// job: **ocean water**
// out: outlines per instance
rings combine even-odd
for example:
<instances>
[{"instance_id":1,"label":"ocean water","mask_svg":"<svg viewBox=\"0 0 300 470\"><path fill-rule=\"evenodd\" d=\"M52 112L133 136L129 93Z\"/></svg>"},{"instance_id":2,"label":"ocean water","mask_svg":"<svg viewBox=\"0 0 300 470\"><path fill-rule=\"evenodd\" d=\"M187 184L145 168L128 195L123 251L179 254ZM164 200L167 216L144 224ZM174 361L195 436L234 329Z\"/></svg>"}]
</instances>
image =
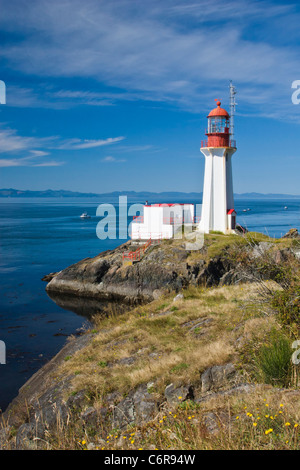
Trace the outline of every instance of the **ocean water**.
<instances>
[{"instance_id":1,"label":"ocean water","mask_svg":"<svg viewBox=\"0 0 300 470\"><path fill-rule=\"evenodd\" d=\"M0 409L4 410L8 404L17 394L19 389L33 373L58 352L65 342L67 336L79 334L82 330L90 326L91 315L95 313L101 314L103 307L99 302L77 301L72 303L68 300L57 303L48 296L45 290L46 283L40 279L48 273L58 271L86 257L92 257L105 250L114 248L127 240L100 240L96 234L96 228L100 218L96 216L96 209L101 202L115 204L118 215L117 199L101 200L92 198L28 199L0 199L0 340L5 342L7 350L6 364L0 364ZM300 229L300 199L276 200L240 200L235 201L238 222L249 229L265 233L273 237L280 237L293 227ZM92 215L90 219L80 220L80 214L85 211ZM186 197L185 200L168 202L197 202ZM146 202L132 198L129 203L142 203ZM166 202L158 199L149 203Z\"/></svg>"}]
</instances>

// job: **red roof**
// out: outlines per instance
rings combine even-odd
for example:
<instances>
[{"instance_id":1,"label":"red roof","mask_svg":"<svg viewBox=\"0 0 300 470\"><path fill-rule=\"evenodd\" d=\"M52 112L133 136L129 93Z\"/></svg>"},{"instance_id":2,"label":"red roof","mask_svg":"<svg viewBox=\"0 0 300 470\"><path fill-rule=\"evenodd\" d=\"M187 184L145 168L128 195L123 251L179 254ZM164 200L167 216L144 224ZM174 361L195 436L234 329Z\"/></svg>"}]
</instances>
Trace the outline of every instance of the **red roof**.
<instances>
[{"instance_id":1,"label":"red roof","mask_svg":"<svg viewBox=\"0 0 300 470\"><path fill-rule=\"evenodd\" d=\"M194 206L194 204L190 203L154 203L156 204L152 204L144 205L144 207L170 207L180 205L190 206L188 205Z\"/></svg>"},{"instance_id":2,"label":"red roof","mask_svg":"<svg viewBox=\"0 0 300 470\"><path fill-rule=\"evenodd\" d=\"M230 117L228 113L225 109L221 108L221 102L219 101L217 101L217 108L215 108L211 111L207 117L212 117L217 116L229 118Z\"/></svg>"},{"instance_id":3,"label":"red roof","mask_svg":"<svg viewBox=\"0 0 300 470\"><path fill-rule=\"evenodd\" d=\"M231 209L227 211L227 214L232 214L234 211L235 213L237 212L233 209Z\"/></svg>"}]
</instances>

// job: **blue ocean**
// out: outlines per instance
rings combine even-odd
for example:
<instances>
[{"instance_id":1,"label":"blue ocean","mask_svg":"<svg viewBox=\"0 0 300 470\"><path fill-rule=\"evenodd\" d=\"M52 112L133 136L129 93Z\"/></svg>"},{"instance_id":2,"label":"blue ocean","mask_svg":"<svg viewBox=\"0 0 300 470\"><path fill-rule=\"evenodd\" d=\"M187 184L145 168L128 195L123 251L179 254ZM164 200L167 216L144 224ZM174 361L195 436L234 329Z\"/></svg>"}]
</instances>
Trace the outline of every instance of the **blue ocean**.
<instances>
[{"instance_id":1,"label":"blue ocean","mask_svg":"<svg viewBox=\"0 0 300 470\"><path fill-rule=\"evenodd\" d=\"M19 389L33 373L57 353L66 341L67 336L79 334L82 330L90 326L91 314L95 312L101 313L101 305L92 305L87 302L76 305L67 304L60 306L49 298L45 290L46 283L40 279L47 274L58 271L86 257L92 257L105 250L113 249L127 239L101 240L96 236L96 228L100 218L96 216L97 207L103 203L114 204L118 215L117 199L79 198L40 199L2 198L0 204L0 340L4 341L7 349L6 364L0 365L0 409L4 410L8 404L17 394ZM237 221L249 230L262 232L274 237L280 237L293 227L300 229L300 199L272 200L256 200L236 199L235 204L237 212ZM168 198L168 202L188 202L199 203L186 197L186 200L173 201ZM145 201L129 198L129 203L144 203ZM85 219L79 218L84 211L92 217ZM167 202L158 198L151 203Z\"/></svg>"}]
</instances>

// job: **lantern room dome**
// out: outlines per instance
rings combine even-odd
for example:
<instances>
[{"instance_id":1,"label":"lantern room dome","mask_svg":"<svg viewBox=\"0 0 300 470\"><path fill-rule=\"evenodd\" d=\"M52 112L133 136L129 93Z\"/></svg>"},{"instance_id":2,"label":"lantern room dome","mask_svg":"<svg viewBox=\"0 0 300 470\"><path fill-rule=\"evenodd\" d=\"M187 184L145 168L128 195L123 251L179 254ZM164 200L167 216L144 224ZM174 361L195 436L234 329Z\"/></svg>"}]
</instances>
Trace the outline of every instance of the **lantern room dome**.
<instances>
[{"instance_id":1,"label":"lantern room dome","mask_svg":"<svg viewBox=\"0 0 300 470\"><path fill-rule=\"evenodd\" d=\"M221 102L219 101L217 101L217 108L215 108L211 111L207 117L224 117L229 119L229 117L230 117L228 113L225 109L221 108Z\"/></svg>"}]
</instances>

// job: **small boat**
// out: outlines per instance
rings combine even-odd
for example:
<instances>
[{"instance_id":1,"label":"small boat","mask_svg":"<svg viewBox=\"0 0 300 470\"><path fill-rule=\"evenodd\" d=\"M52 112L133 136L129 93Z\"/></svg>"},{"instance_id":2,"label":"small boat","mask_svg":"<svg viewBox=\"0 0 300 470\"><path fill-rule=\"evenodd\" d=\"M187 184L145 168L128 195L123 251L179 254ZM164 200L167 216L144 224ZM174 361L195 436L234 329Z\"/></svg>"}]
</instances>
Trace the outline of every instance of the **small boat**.
<instances>
[{"instance_id":1,"label":"small boat","mask_svg":"<svg viewBox=\"0 0 300 470\"><path fill-rule=\"evenodd\" d=\"M86 213L88 212L85 212L81 214L80 217L80 218L84 219L91 218L91 216Z\"/></svg>"},{"instance_id":2,"label":"small boat","mask_svg":"<svg viewBox=\"0 0 300 470\"><path fill-rule=\"evenodd\" d=\"M287 210L289 208L286 206L285 205L284 210Z\"/></svg>"}]
</instances>

